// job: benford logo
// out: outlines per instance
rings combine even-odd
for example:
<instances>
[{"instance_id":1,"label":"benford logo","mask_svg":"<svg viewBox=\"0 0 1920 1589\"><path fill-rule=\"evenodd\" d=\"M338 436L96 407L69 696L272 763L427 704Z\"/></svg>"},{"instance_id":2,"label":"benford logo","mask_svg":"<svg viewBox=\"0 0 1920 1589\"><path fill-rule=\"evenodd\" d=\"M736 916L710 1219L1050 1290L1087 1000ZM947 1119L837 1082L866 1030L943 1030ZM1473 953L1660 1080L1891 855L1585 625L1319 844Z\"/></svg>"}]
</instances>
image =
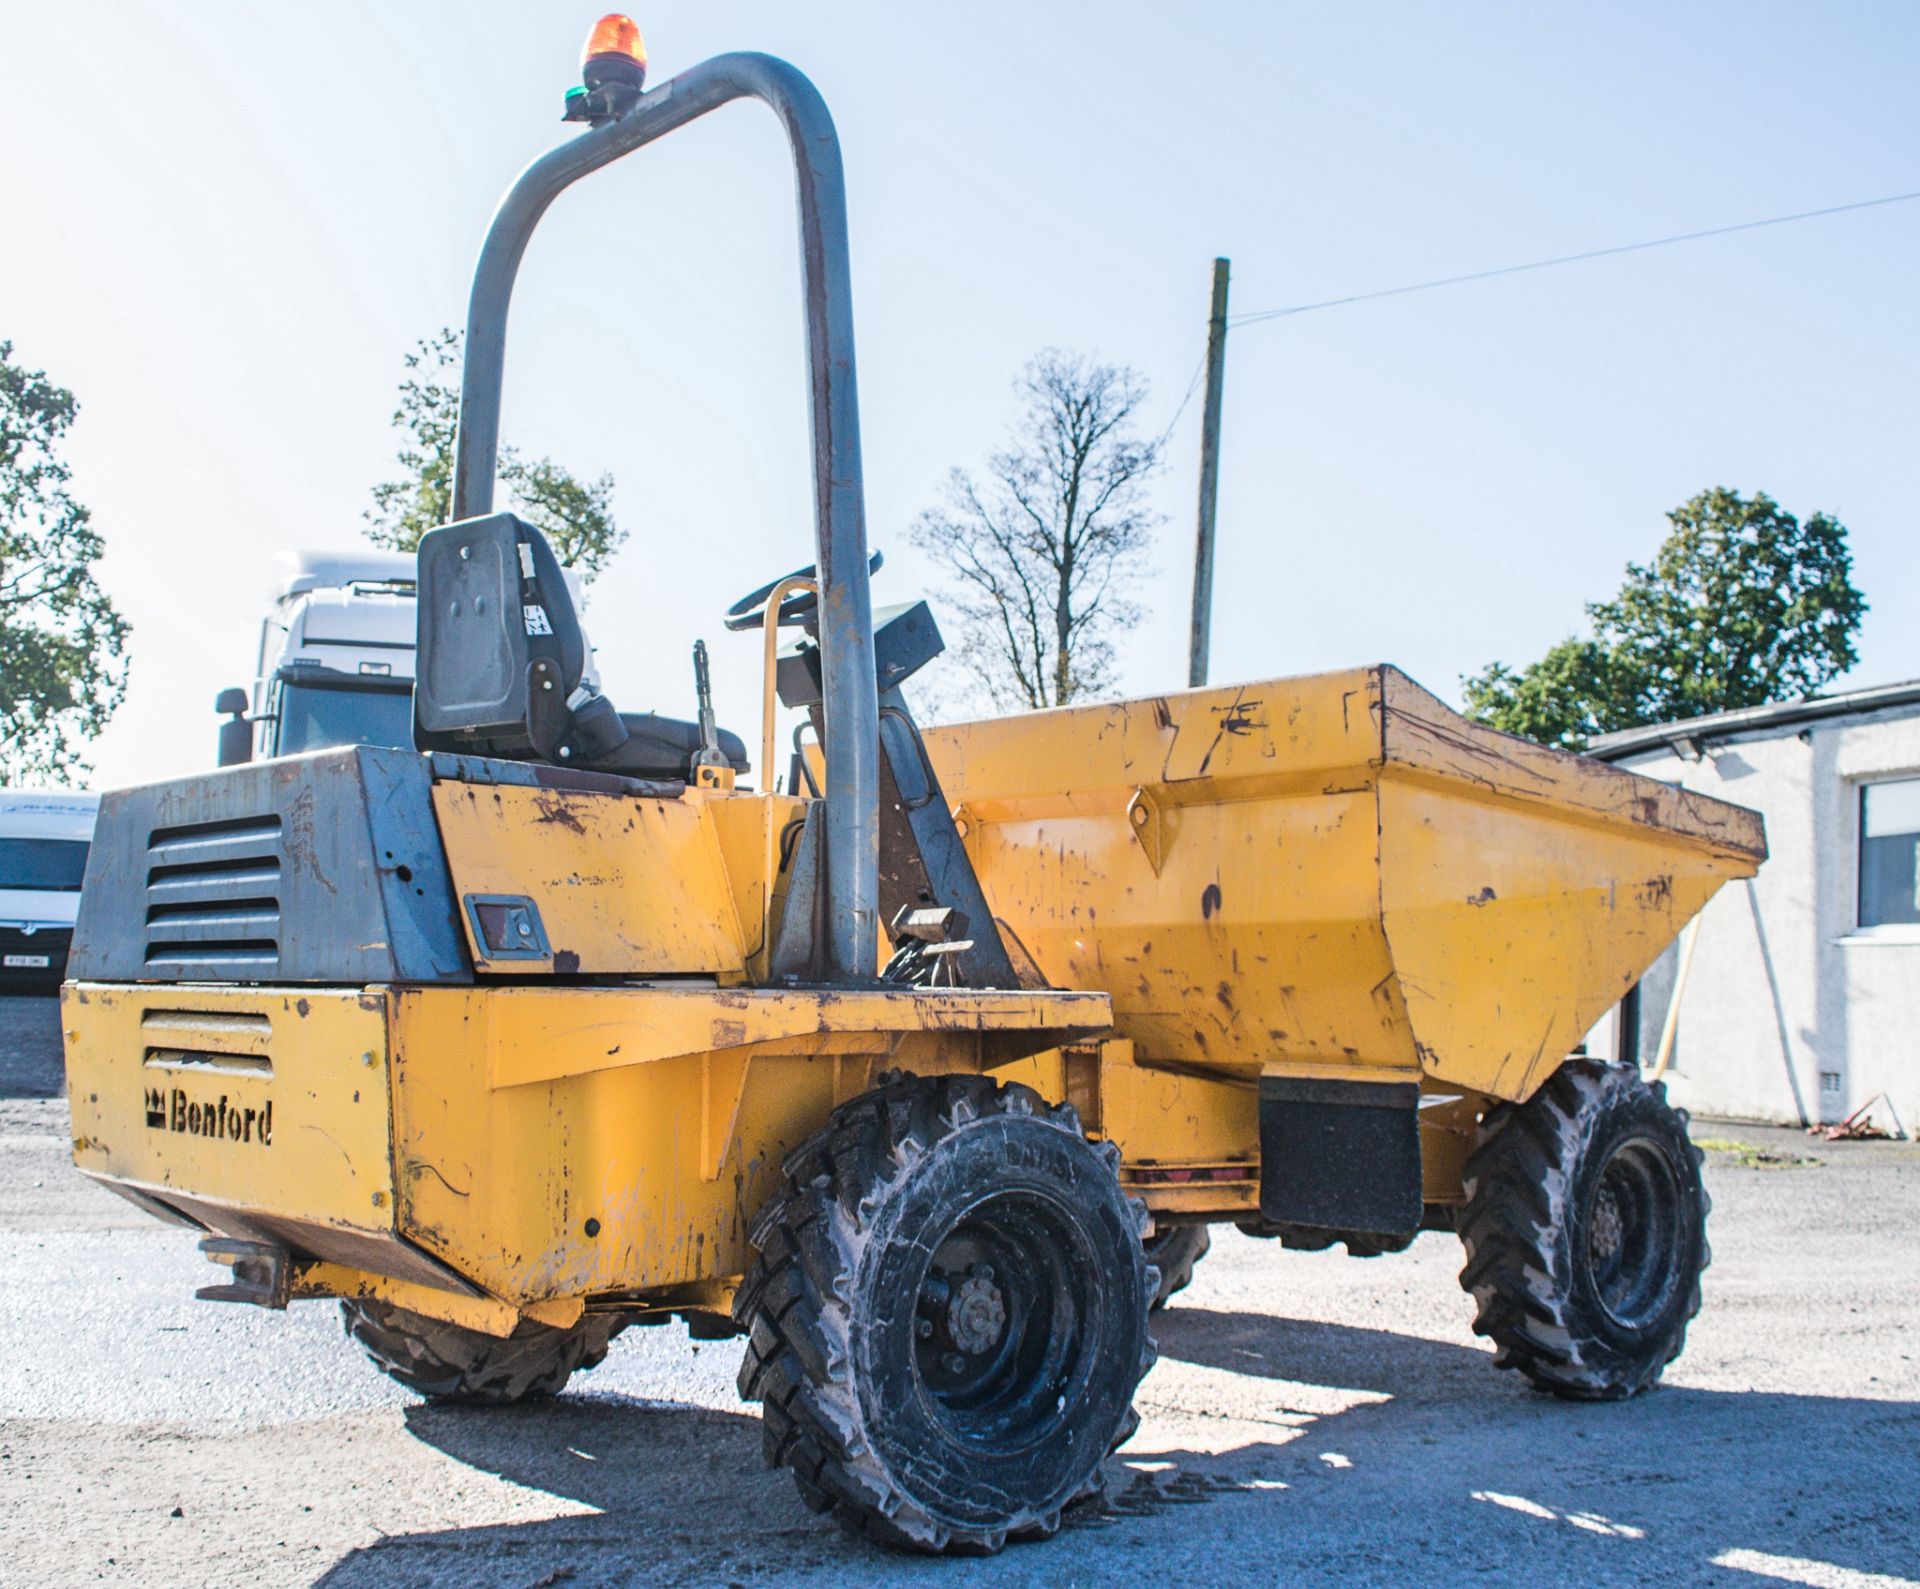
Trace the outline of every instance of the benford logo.
<instances>
[{"instance_id":1,"label":"benford logo","mask_svg":"<svg viewBox=\"0 0 1920 1589\"><path fill-rule=\"evenodd\" d=\"M270 1101L263 1105L241 1107L231 1103L224 1094L214 1102L191 1101L184 1090L176 1087L169 1092L155 1086L145 1091L146 1124L152 1129L238 1143L257 1143L264 1147L271 1147L273 1105Z\"/></svg>"}]
</instances>

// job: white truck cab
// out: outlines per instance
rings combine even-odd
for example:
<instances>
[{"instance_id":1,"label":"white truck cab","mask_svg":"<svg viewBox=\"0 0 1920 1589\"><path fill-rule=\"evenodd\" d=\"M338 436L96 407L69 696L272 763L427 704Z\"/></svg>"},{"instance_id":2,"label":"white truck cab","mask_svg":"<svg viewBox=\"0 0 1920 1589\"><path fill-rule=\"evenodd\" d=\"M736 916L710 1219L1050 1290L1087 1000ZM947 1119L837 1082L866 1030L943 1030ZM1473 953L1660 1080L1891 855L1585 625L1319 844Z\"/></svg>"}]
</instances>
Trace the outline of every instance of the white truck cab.
<instances>
[{"instance_id":1,"label":"white truck cab","mask_svg":"<svg viewBox=\"0 0 1920 1589\"><path fill-rule=\"evenodd\" d=\"M402 746L411 744L413 675L416 635L416 571L414 558L406 554L355 551L291 553L263 623L252 690L233 688L220 693L216 710L229 715L220 735L220 765L351 744Z\"/></svg>"},{"instance_id":2,"label":"white truck cab","mask_svg":"<svg viewBox=\"0 0 1920 1589\"><path fill-rule=\"evenodd\" d=\"M94 793L17 789L0 791L0 986L45 989L56 987L63 976L99 801Z\"/></svg>"}]
</instances>

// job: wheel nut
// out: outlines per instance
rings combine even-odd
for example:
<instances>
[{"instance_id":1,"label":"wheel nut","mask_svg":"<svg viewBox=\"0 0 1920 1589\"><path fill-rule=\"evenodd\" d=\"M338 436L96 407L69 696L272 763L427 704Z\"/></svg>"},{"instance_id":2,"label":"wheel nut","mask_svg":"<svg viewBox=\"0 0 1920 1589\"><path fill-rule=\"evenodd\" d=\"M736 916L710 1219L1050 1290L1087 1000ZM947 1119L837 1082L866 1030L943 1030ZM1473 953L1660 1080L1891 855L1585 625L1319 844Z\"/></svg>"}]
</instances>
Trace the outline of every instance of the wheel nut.
<instances>
[{"instance_id":1,"label":"wheel nut","mask_svg":"<svg viewBox=\"0 0 1920 1589\"><path fill-rule=\"evenodd\" d=\"M949 1353L944 1360L944 1364L948 1372L957 1375L963 1372L966 1366L966 1359L960 1353Z\"/></svg>"},{"instance_id":2,"label":"wheel nut","mask_svg":"<svg viewBox=\"0 0 1920 1589\"><path fill-rule=\"evenodd\" d=\"M932 1335L934 1326L930 1319L923 1317L916 1322L917 1335L922 1339L927 1339Z\"/></svg>"}]
</instances>

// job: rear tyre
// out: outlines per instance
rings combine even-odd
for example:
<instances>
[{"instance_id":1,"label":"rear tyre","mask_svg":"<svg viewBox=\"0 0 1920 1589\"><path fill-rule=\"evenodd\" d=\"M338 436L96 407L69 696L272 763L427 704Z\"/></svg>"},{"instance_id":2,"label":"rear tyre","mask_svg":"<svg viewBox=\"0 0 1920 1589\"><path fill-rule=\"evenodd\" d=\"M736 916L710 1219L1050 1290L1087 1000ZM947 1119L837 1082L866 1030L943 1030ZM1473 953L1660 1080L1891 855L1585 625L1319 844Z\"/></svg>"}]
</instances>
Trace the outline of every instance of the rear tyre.
<instances>
[{"instance_id":1,"label":"rear tyre","mask_svg":"<svg viewBox=\"0 0 1920 1589\"><path fill-rule=\"evenodd\" d=\"M785 1183L762 1211L752 1235L760 1254L735 1300L735 1318L751 1335L738 1383L743 1397L761 1402L767 1463L791 1468L804 1503L878 1543L910 1551L992 1553L1008 1539L1049 1536L1069 1503L1098 1490L1103 1459L1133 1430L1132 1393L1154 1356L1146 1321L1158 1278L1141 1247L1147 1212L1118 1186L1116 1149L1089 1144L1071 1107L1049 1105L1030 1089L974 1076L895 1078L835 1111L827 1127L788 1158Z\"/></svg>"},{"instance_id":2,"label":"rear tyre","mask_svg":"<svg viewBox=\"0 0 1920 1589\"><path fill-rule=\"evenodd\" d=\"M433 1401L496 1406L558 1394L574 1372L595 1367L606 1357L610 1337L618 1332L622 1321L604 1316L589 1316L567 1330L523 1321L509 1337L501 1338L433 1319L376 1299L344 1299L341 1304L345 1331L362 1346L375 1366L411 1390Z\"/></svg>"},{"instance_id":3,"label":"rear tyre","mask_svg":"<svg viewBox=\"0 0 1920 1589\"><path fill-rule=\"evenodd\" d=\"M1164 1310L1173 1295L1189 1286L1197 1263L1210 1249L1210 1232L1205 1224L1164 1226L1143 1244L1147 1260L1159 1271L1159 1279L1151 1311Z\"/></svg>"},{"instance_id":4,"label":"rear tyre","mask_svg":"<svg viewBox=\"0 0 1920 1589\"><path fill-rule=\"evenodd\" d=\"M1701 1177L1702 1155L1687 1136L1687 1118L1633 1068L1570 1060L1527 1104L1495 1106L1484 1119L1465 1169L1466 1200L1457 1223L1468 1257L1460 1282L1476 1299L1475 1331L1496 1342L1496 1365L1521 1371L1536 1388L1567 1399L1619 1399L1652 1386L1683 1347L1687 1325L1701 1307L1700 1275L1711 1259L1705 1231L1710 1202Z\"/></svg>"}]
</instances>

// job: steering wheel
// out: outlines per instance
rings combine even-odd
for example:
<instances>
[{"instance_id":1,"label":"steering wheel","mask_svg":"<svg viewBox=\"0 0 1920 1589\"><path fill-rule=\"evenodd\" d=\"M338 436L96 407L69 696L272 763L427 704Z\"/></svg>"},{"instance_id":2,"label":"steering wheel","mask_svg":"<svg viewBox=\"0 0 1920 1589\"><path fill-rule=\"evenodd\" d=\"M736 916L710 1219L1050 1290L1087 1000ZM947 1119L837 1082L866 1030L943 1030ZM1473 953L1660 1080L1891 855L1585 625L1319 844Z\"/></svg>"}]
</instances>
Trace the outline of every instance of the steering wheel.
<instances>
[{"instance_id":1,"label":"steering wheel","mask_svg":"<svg viewBox=\"0 0 1920 1589\"><path fill-rule=\"evenodd\" d=\"M817 566L809 565L786 576L766 583L730 606L723 620L725 628L732 632L764 628L766 619L765 604L775 588L788 578L817 578ZM802 590L788 597L780 605L776 623L783 627L797 623L815 611L818 597L812 592ZM869 574L876 572L885 564L882 553L875 549L868 561Z\"/></svg>"}]
</instances>

